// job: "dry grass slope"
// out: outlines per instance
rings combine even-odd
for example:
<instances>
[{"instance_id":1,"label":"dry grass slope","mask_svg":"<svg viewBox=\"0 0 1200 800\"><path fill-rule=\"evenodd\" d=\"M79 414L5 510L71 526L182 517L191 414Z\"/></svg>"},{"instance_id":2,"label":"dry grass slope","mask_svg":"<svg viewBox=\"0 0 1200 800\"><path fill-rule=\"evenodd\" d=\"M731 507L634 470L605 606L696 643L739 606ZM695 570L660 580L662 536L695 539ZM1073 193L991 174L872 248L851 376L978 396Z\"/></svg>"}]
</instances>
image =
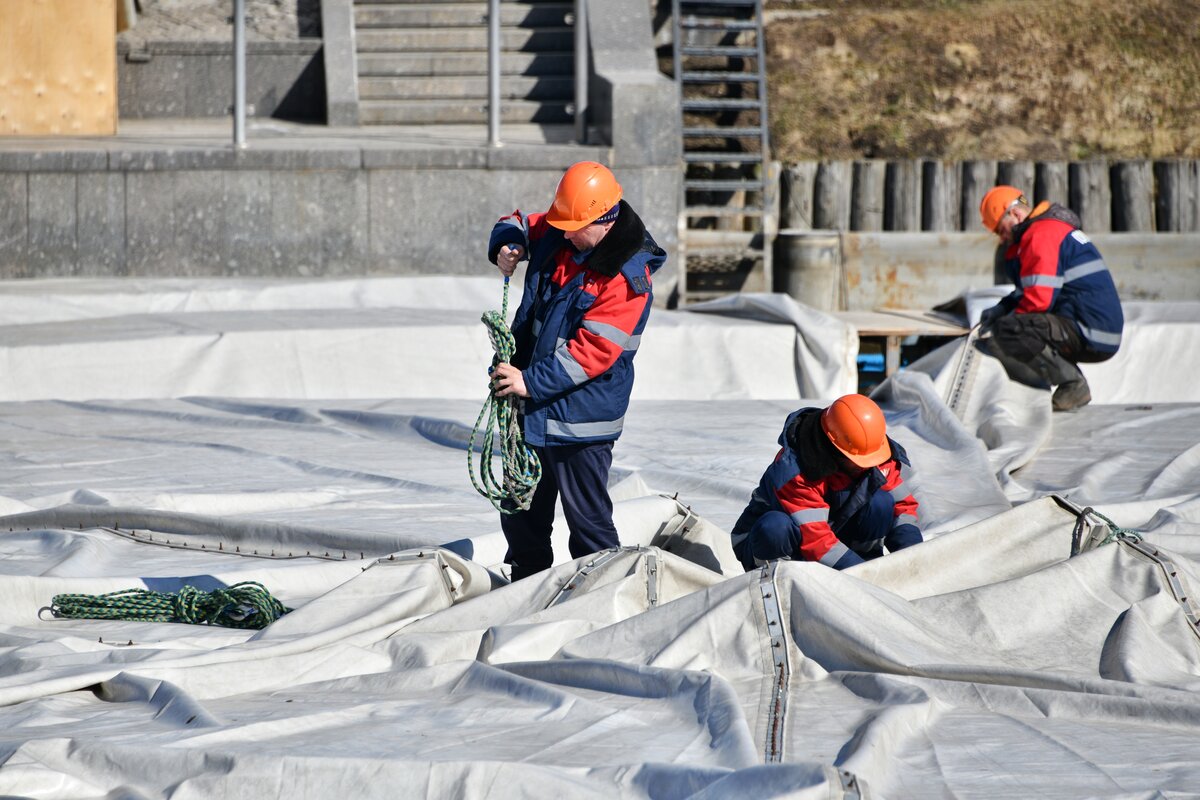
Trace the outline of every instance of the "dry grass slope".
<instances>
[{"instance_id":1,"label":"dry grass slope","mask_svg":"<svg viewBox=\"0 0 1200 800\"><path fill-rule=\"evenodd\" d=\"M903 157L1033 159L1080 159L1092 157L1200 157L1200 0L903 0L881 3L864 0L769 0L767 34L772 136L776 157L785 161L814 158Z\"/></svg>"}]
</instances>

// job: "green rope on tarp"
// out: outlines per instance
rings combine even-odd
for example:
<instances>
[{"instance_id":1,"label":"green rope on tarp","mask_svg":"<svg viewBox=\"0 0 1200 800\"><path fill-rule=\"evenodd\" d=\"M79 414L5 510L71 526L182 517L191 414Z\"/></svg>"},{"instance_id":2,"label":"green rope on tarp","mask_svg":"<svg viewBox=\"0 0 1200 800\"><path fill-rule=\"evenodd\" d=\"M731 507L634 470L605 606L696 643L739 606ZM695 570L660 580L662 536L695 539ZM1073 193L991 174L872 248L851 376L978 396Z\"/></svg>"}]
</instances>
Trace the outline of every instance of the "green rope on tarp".
<instances>
[{"instance_id":1,"label":"green rope on tarp","mask_svg":"<svg viewBox=\"0 0 1200 800\"><path fill-rule=\"evenodd\" d=\"M1071 553L1072 557L1083 551L1094 549L1122 539L1135 543L1142 541L1142 534L1135 530L1120 527L1112 520L1091 507L1086 507L1078 514L1072 534ZM1097 518L1106 524L1108 530L1103 539L1098 541L1094 535L1089 534L1085 537L1087 530L1085 526L1088 516Z\"/></svg>"},{"instance_id":2,"label":"green rope on tarp","mask_svg":"<svg viewBox=\"0 0 1200 800\"><path fill-rule=\"evenodd\" d=\"M493 388L478 416L470 438L467 457L470 477L475 490L487 499L502 513L509 514L529 509L543 470L536 452L525 443L519 420L520 400L515 394L497 398ZM502 362L510 363L515 353L515 339L506 321L509 295L509 277L504 278L502 311L486 311L480 319L487 327L489 338L495 351L493 366ZM501 452L502 472L499 478L495 475L493 463L496 434L499 434ZM477 477L473 461L477 438L479 442L480 463Z\"/></svg>"},{"instance_id":3,"label":"green rope on tarp","mask_svg":"<svg viewBox=\"0 0 1200 800\"><path fill-rule=\"evenodd\" d=\"M1113 521L1093 508L1089 507L1084 512L1085 515L1089 513L1105 522L1109 528L1109 533L1100 545L1108 544L1121 538L1130 538L1136 541L1142 541L1142 534L1135 530L1120 527Z\"/></svg>"},{"instance_id":4,"label":"green rope on tarp","mask_svg":"<svg viewBox=\"0 0 1200 800\"><path fill-rule=\"evenodd\" d=\"M143 589L132 589L97 595L75 594L58 594L53 597L50 609L53 616L67 618L207 624L233 628L262 629L290 611L258 582L248 581L208 592L186 584L177 594Z\"/></svg>"}]
</instances>

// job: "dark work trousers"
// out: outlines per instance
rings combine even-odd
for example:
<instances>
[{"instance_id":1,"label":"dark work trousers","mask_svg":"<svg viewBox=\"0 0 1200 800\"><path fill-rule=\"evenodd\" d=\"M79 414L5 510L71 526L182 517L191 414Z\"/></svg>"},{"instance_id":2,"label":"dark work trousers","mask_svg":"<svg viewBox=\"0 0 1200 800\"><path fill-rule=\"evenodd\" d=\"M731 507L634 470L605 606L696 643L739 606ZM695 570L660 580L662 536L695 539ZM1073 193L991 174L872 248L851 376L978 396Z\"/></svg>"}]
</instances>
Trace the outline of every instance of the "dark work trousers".
<instances>
[{"instance_id":1,"label":"dark work trousers","mask_svg":"<svg viewBox=\"0 0 1200 800\"><path fill-rule=\"evenodd\" d=\"M800 529L784 511L770 511L761 515L752 526L748 536L735 547L735 553L747 571L767 561L778 559L801 560L800 548L802 541ZM883 555L882 542L890 532L894 521L895 500L889 492L877 491L866 505L850 518L835 532L840 540L862 558L868 560Z\"/></svg>"},{"instance_id":2,"label":"dark work trousers","mask_svg":"<svg viewBox=\"0 0 1200 800\"><path fill-rule=\"evenodd\" d=\"M1094 351L1087 346L1074 322L1058 315L1046 313L1012 313L999 317L992 326L993 337L997 346L1008 356L1025 363L1031 362L1048 345L1071 363L1092 363L1107 360L1113 354Z\"/></svg>"},{"instance_id":3,"label":"dark work trousers","mask_svg":"<svg viewBox=\"0 0 1200 800\"><path fill-rule=\"evenodd\" d=\"M556 500L560 495L569 533L569 550L573 559L619 545L618 535L612 519L613 506L607 487L613 447L612 442L544 447L536 449L542 465L542 476L528 511L502 515L502 527L509 549L505 561L511 565L511 576L514 581L548 568L554 563L551 538Z\"/></svg>"}]
</instances>

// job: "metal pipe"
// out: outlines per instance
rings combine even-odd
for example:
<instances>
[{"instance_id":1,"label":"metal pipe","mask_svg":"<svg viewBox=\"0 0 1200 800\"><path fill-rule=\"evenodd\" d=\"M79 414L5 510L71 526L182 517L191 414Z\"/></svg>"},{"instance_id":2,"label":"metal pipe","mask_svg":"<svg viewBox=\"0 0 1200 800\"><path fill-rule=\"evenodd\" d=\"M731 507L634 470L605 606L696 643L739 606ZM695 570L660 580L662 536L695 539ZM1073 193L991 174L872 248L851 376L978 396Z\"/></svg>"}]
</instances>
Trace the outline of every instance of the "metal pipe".
<instances>
[{"instance_id":1,"label":"metal pipe","mask_svg":"<svg viewBox=\"0 0 1200 800\"><path fill-rule=\"evenodd\" d=\"M501 145L500 136L500 77L501 65L500 52L501 48L500 29L500 0L489 0L488 17L488 147L497 147Z\"/></svg>"},{"instance_id":2,"label":"metal pipe","mask_svg":"<svg viewBox=\"0 0 1200 800\"><path fill-rule=\"evenodd\" d=\"M235 148L244 148L246 144L245 128L246 124L246 47L245 24L245 0L234 0L234 24L233 37L234 59L234 124L233 143Z\"/></svg>"},{"instance_id":3,"label":"metal pipe","mask_svg":"<svg viewBox=\"0 0 1200 800\"><path fill-rule=\"evenodd\" d=\"M587 134L588 84L589 64L589 57L587 19L587 0L575 0L575 114L575 139L580 144L586 144Z\"/></svg>"}]
</instances>

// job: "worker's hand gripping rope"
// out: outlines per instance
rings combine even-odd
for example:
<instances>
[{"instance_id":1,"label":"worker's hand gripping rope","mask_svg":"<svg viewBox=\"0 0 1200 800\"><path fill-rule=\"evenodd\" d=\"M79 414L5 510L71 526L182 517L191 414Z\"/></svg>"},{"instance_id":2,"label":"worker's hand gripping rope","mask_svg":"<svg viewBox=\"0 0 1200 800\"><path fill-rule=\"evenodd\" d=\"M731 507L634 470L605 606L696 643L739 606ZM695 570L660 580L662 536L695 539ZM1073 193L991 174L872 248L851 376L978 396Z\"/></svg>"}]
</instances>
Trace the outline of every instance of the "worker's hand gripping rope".
<instances>
[{"instance_id":1,"label":"worker's hand gripping rope","mask_svg":"<svg viewBox=\"0 0 1200 800\"><path fill-rule=\"evenodd\" d=\"M520 399L514 393L498 398L494 384L477 419L468 445L468 468L474 488L503 513L510 514L520 510L528 510L541 475L541 465L536 452L525 444L518 419ZM501 311L486 311L480 319L487 327L489 337L495 352L492 367L500 363L510 363L515 353L515 341L506 321L510 278L505 276ZM494 474L492 458L497 432L500 439L502 463L502 475L499 481ZM476 451L476 440L479 436L480 470L477 478L472 457Z\"/></svg>"}]
</instances>

